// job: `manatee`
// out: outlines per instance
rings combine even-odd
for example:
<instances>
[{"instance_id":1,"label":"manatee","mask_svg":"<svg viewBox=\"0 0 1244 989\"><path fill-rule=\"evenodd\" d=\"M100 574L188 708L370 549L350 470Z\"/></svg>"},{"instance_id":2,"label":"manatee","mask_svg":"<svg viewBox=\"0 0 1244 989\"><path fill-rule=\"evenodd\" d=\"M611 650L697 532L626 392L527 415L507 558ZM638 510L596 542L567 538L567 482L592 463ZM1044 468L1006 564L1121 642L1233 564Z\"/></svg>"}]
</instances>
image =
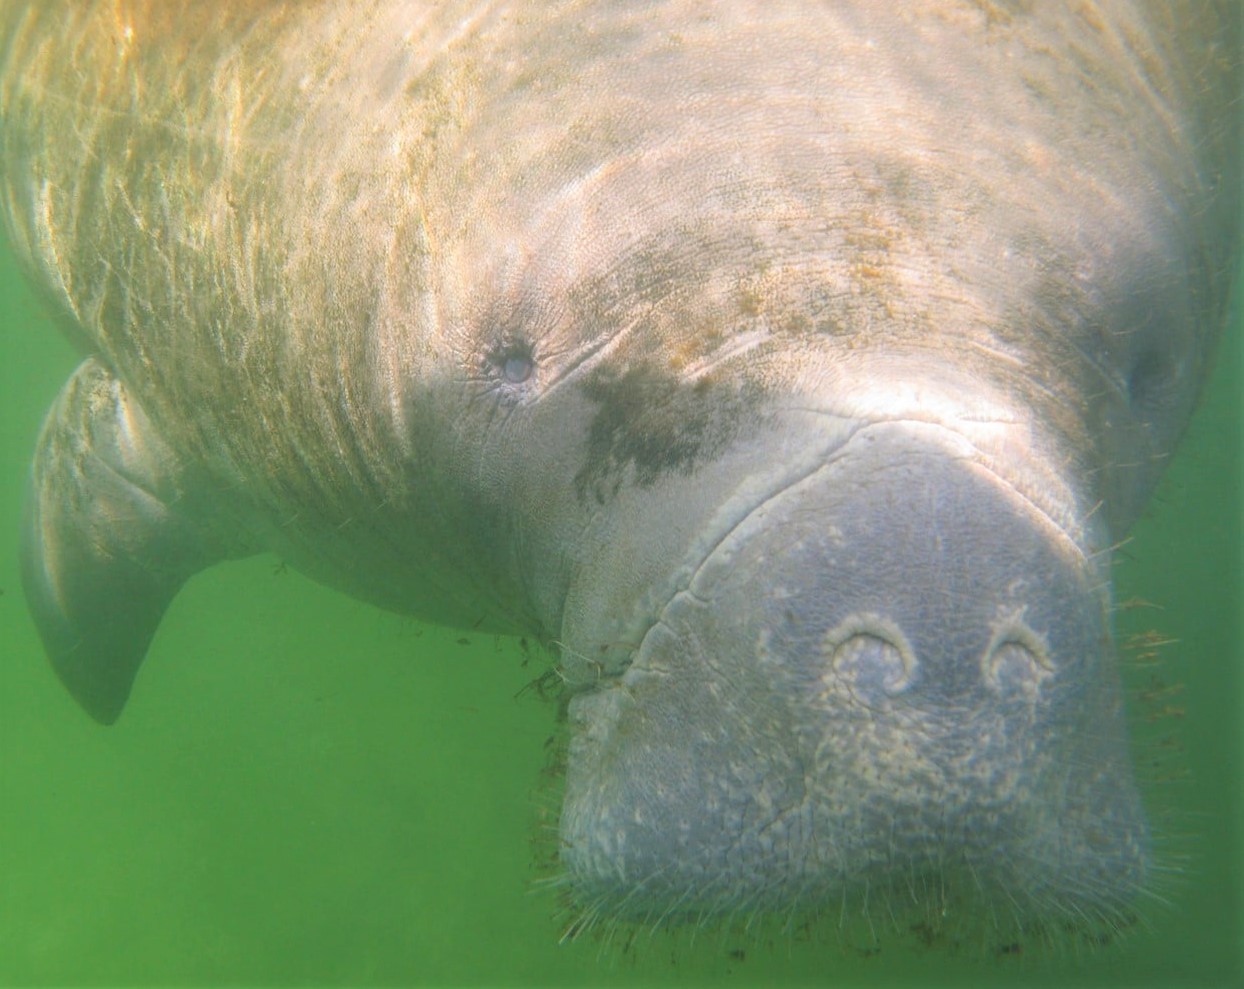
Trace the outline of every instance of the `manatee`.
<instances>
[{"instance_id":1,"label":"manatee","mask_svg":"<svg viewBox=\"0 0 1244 989\"><path fill-rule=\"evenodd\" d=\"M36 443L23 545L24 589L52 666L72 696L100 723L118 718L163 611L189 577L219 561L270 551L317 580L381 607L438 623L538 639L556 654L568 740L559 839L561 877L584 916L660 920L863 904L866 911L1032 924L1122 923L1153 872L1150 834L1131 766L1111 617L1110 556L1141 511L1188 420L1226 318L1240 207L1240 25L1232 3L781 2L422 2L418 0L8 0L0 5L0 196L11 245L83 355Z\"/></svg>"}]
</instances>

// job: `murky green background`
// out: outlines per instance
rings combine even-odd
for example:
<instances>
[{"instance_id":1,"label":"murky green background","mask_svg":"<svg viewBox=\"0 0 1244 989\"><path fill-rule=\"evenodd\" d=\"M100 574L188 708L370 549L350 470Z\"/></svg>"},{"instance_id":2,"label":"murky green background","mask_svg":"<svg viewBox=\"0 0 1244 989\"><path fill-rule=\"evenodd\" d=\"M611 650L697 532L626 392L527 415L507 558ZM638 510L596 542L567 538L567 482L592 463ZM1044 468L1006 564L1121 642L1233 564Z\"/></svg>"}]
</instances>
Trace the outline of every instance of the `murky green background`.
<instances>
[{"instance_id":1,"label":"murky green background","mask_svg":"<svg viewBox=\"0 0 1244 989\"><path fill-rule=\"evenodd\" d=\"M1161 606L1122 613L1125 635L1156 630L1174 639L1157 668L1134 656L1127 668L1133 692L1182 683L1182 692L1135 704L1139 758L1170 873L1159 884L1163 899L1119 945L1040 958L944 947L924 951L889 940L869 958L833 938L637 935L626 949L592 936L561 945L557 897L536 886L534 837L551 823L543 746L555 727L553 705L518 691L544 667L514 643L419 626L319 588L268 557L222 566L195 578L170 608L121 723L103 730L75 708L44 662L19 589L15 548L27 462L42 413L77 360L32 300L6 257L0 260L0 944L0 984L139 983L797 984L871 985L893 983L1244 984L1241 900L1241 325L1234 327L1206 402L1157 498L1115 566L1119 600L1140 596Z\"/></svg>"}]
</instances>

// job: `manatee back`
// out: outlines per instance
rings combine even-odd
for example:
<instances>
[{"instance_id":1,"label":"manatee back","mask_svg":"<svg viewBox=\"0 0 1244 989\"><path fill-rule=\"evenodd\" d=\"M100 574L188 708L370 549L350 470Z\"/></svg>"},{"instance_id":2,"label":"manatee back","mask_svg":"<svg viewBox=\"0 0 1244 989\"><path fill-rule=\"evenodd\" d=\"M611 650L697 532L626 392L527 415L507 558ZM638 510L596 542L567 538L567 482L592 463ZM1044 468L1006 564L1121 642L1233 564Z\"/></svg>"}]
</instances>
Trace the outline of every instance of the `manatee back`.
<instances>
[{"instance_id":1,"label":"manatee back","mask_svg":"<svg viewBox=\"0 0 1244 989\"><path fill-rule=\"evenodd\" d=\"M372 128L379 88L393 84L384 67L356 51L400 17L419 24L428 4L243 2L52 2L6 3L0 11L0 199L11 245L72 336L120 379L171 448L254 506L258 524L276 530L302 507L310 528L330 529L355 513L359 497L383 501L376 488L399 485L377 311L423 278L422 252L399 217L409 211L409 176L376 148L390 139Z\"/></svg>"}]
</instances>

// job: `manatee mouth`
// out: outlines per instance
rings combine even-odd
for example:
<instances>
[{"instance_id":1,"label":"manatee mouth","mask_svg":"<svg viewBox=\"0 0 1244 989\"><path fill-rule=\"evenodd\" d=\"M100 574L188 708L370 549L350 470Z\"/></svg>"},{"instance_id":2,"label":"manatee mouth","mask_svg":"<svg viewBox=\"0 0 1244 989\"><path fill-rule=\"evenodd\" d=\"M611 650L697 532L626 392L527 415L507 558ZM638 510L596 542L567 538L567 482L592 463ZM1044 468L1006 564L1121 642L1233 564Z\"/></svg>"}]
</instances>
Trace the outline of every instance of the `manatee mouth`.
<instances>
[{"instance_id":1,"label":"manatee mouth","mask_svg":"<svg viewBox=\"0 0 1244 989\"><path fill-rule=\"evenodd\" d=\"M1145 877L1148 839L1127 753L1103 579L1096 566L1056 525L991 473L950 453L928 430L889 422L861 429L823 467L760 504L714 547L687 585L670 600L623 672L568 702L572 733L560 833L566 878L587 913L655 920L856 903L866 912L916 908L923 916L955 913L1016 923L1119 922Z\"/></svg>"}]
</instances>

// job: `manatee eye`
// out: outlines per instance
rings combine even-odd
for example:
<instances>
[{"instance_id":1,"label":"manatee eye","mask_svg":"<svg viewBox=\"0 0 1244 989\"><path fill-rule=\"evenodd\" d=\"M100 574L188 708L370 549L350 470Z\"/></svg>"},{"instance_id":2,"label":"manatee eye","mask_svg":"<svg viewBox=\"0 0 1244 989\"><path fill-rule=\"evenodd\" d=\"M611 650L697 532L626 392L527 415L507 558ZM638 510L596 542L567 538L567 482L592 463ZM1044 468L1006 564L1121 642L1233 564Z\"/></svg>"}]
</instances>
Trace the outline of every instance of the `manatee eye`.
<instances>
[{"instance_id":1,"label":"manatee eye","mask_svg":"<svg viewBox=\"0 0 1244 989\"><path fill-rule=\"evenodd\" d=\"M529 354L521 352L514 352L505 356L501 364L502 374L507 382L517 384L527 381L532 375L534 368L534 362Z\"/></svg>"},{"instance_id":2,"label":"manatee eye","mask_svg":"<svg viewBox=\"0 0 1244 989\"><path fill-rule=\"evenodd\" d=\"M536 362L530 344L524 340L511 340L500 343L488 353L485 359L487 377L502 385L503 389L509 392L511 398L517 398L528 390L525 388L515 388L510 392L510 386L526 386L534 377Z\"/></svg>"},{"instance_id":3,"label":"manatee eye","mask_svg":"<svg viewBox=\"0 0 1244 989\"><path fill-rule=\"evenodd\" d=\"M1168 404L1170 395L1178 386L1178 370L1174 362L1167 354L1155 349L1141 353L1136 359L1127 377L1126 386L1130 404L1141 413L1153 414Z\"/></svg>"}]
</instances>

